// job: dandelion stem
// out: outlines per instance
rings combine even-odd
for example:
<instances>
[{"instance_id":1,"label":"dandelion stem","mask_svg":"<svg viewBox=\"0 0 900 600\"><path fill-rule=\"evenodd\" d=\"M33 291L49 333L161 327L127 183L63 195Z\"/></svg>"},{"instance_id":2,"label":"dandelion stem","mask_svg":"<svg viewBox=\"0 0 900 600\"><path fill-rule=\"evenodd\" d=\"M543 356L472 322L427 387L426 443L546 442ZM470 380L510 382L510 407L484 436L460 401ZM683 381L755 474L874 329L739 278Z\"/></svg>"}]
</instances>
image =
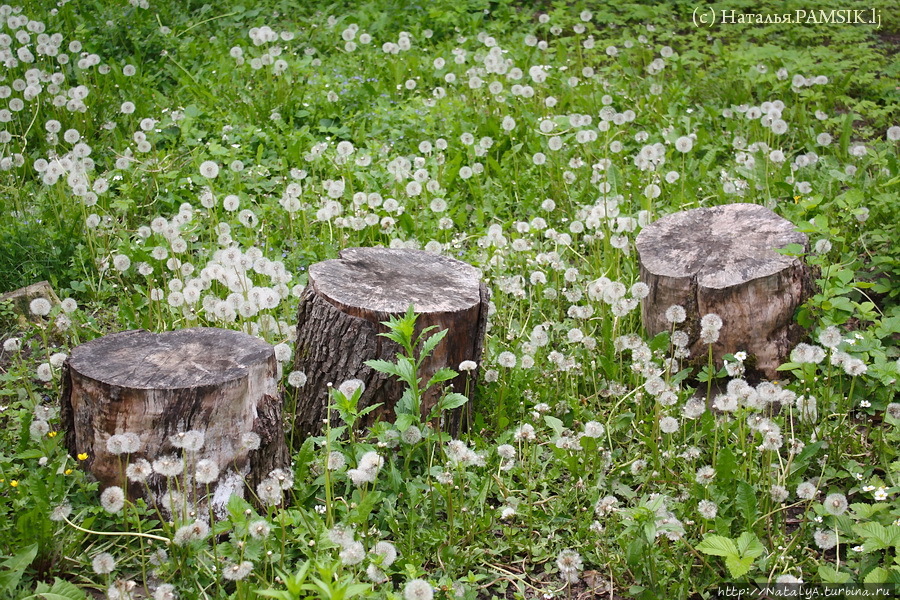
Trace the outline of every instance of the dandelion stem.
<instances>
[{"instance_id":1,"label":"dandelion stem","mask_svg":"<svg viewBox=\"0 0 900 600\"><path fill-rule=\"evenodd\" d=\"M144 538L157 540L166 543L167 545L171 543L171 539L152 534L131 532L104 532L83 528L73 523L63 515L63 520L69 525L75 529L82 532L96 535L115 536L128 536Z\"/></svg>"},{"instance_id":2,"label":"dandelion stem","mask_svg":"<svg viewBox=\"0 0 900 600\"><path fill-rule=\"evenodd\" d=\"M204 24L211 21L229 17L235 15L239 13L239 11L235 11L227 14L214 16L199 22L191 26L176 34L174 37L178 37L194 28Z\"/></svg>"}]
</instances>

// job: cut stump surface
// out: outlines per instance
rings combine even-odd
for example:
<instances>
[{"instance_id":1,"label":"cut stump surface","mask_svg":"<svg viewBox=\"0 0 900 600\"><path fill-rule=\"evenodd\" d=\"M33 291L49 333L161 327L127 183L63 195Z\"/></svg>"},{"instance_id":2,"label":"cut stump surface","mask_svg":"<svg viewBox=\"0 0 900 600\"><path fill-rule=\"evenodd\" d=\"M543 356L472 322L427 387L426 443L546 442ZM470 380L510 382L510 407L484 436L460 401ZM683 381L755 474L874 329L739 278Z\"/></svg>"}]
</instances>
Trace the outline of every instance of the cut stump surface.
<instances>
[{"instance_id":1,"label":"cut stump surface","mask_svg":"<svg viewBox=\"0 0 900 600\"><path fill-rule=\"evenodd\" d=\"M196 462L204 458L214 461L220 474L209 486L215 513L223 515L229 497L234 493L244 497L244 481L254 486L274 469L284 467L289 462L283 434L281 401L277 392L276 362L272 345L242 332L210 328L192 328L156 334L141 329L104 336L74 348L67 360L63 380L62 416L66 429L65 443L72 454L87 453L86 467L105 488L114 485L126 488L123 466L144 458L151 462L166 455L182 456L186 469L180 477L182 489L194 490L190 500L199 504L206 495L206 485L193 481ZM154 472L144 484L127 482L130 497L142 496L151 501L159 501L166 493L166 477ZM116 455L106 446L111 435L133 433L140 438L140 450L129 454ZM198 451L172 444L172 436L192 430L203 431L205 441ZM259 435L259 449L253 448L253 434ZM147 487L156 498L146 498Z\"/></svg>"},{"instance_id":2,"label":"cut stump surface","mask_svg":"<svg viewBox=\"0 0 900 600\"><path fill-rule=\"evenodd\" d=\"M717 207L694 209L667 216L644 228L637 238L636 244L640 259L641 280L650 287L650 294L643 300L642 313L644 326L652 336L671 327L664 314L671 305L681 305L687 312L687 321L675 327L689 333L690 356L705 358L707 349L699 339L699 320L705 314L716 313L724 320L718 341L713 346L714 356L719 362L725 354L744 350L752 357L750 365L767 378L776 378L776 369L784 360L803 332L793 319L796 308L810 296L813 285L809 269L798 257L779 254L776 250L795 243L808 250L808 237L794 229L794 225L763 206L751 204L732 204Z\"/></svg>"},{"instance_id":3,"label":"cut stump surface","mask_svg":"<svg viewBox=\"0 0 900 600\"><path fill-rule=\"evenodd\" d=\"M426 380L442 366L456 370L464 360L480 361L487 314L488 294L477 269L461 261L421 251L378 248L352 248L341 251L339 258L310 265L309 283L301 298L298 314L298 336L295 348L295 369L307 374L307 381L297 392L296 431L306 435L314 435L321 431L328 401L328 383L337 386L350 378L364 381L365 390L360 400L361 407L385 403L371 415L366 424L381 418L394 419L393 407L404 391L401 383L366 366L365 361L372 359L394 360L401 347L379 334L389 330L381 322L405 313L411 304L418 315L417 333L430 326L436 326L432 333L448 328L448 333L424 364L422 377ZM450 383L455 392L466 393L466 375L462 373ZM421 405L424 417L439 398L432 393L426 395ZM458 428L460 414L448 415L451 432Z\"/></svg>"}]
</instances>

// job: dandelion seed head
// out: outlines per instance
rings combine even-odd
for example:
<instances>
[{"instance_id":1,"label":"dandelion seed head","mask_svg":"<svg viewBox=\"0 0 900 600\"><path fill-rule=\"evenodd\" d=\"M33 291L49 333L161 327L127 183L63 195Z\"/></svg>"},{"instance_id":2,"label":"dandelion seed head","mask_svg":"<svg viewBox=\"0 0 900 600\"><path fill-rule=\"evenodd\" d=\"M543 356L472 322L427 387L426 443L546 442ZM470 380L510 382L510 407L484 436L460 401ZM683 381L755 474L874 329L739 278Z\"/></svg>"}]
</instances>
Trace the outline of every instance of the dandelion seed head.
<instances>
[{"instance_id":1,"label":"dandelion seed head","mask_svg":"<svg viewBox=\"0 0 900 600\"><path fill-rule=\"evenodd\" d=\"M125 494L121 487L115 486L110 486L103 491L101 495L101 505L106 511L112 514L117 514L123 509L125 502Z\"/></svg>"},{"instance_id":2,"label":"dandelion seed head","mask_svg":"<svg viewBox=\"0 0 900 600\"><path fill-rule=\"evenodd\" d=\"M95 573L101 575L108 574L115 570L116 566L116 561L110 553L103 552L94 556L92 560L92 568Z\"/></svg>"},{"instance_id":3,"label":"dandelion seed head","mask_svg":"<svg viewBox=\"0 0 900 600\"><path fill-rule=\"evenodd\" d=\"M202 485L207 485L217 480L219 476L219 466L214 460L208 459L202 459L197 462L195 469L195 478L197 482Z\"/></svg>"},{"instance_id":4,"label":"dandelion seed head","mask_svg":"<svg viewBox=\"0 0 900 600\"><path fill-rule=\"evenodd\" d=\"M36 316L45 316L49 314L52 307L50 302L45 298L39 297L33 299L30 303L29 307L32 314Z\"/></svg>"},{"instance_id":5,"label":"dandelion seed head","mask_svg":"<svg viewBox=\"0 0 900 600\"><path fill-rule=\"evenodd\" d=\"M222 577L227 580L238 581L245 579L253 570L254 564L249 561L242 561L241 563L228 565L222 569Z\"/></svg>"},{"instance_id":6,"label":"dandelion seed head","mask_svg":"<svg viewBox=\"0 0 900 600\"><path fill-rule=\"evenodd\" d=\"M178 475L182 472L184 465L182 459L174 455L167 455L154 460L152 464L153 470L157 473L165 477L173 477Z\"/></svg>"},{"instance_id":7,"label":"dandelion seed head","mask_svg":"<svg viewBox=\"0 0 900 600\"><path fill-rule=\"evenodd\" d=\"M126 468L126 476L128 480L137 483L144 482L153 472L152 465L146 459L140 458L130 462Z\"/></svg>"},{"instance_id":8,"label":"dandelion seed head","mask_svg":"<svg viewBox=\"0 0 900 600\"><path fill-rule=\"evenodd\" d=\"M432 587L428 582L422 579L413 579L407 583L404 589L404 596L405 600L432 600L434 596Z\"/></svg>"},{"instance_id":9,"label":"dandelion seed head","mask_svg":"<svg viewBox=\"0 0 900 600\"><path fill-rule=\"evenodd\" d=\"M796 494L798 498L805 500L809 500L814 498L817 493L817 489L815 485L811 482L807 481L799 484L796 490Z\"/></svg>"},{"instance_id":10,"label":"dandelion seed head","mask_svg":"<svg viewBox=\"0 0 900 600\"><path fill-rule=\"evenodd\" d=\"M376 543L371 552L381 558L381 566L386 568L393 564L397 557L398 556L396 548L391 542L383 540Z\"/></svg>"},{"instance_id":11,"label":"dandelion seed head","mask_svg":"<svg viewBox=\"0 0 900 600\"><path fill-rule=\"evenodd\" d=\"M847 511L848 503L845 495L840 493L832 493L826 497L823 503L826 512L833 515L840 515Z\"/></svg>"}]
</instances>

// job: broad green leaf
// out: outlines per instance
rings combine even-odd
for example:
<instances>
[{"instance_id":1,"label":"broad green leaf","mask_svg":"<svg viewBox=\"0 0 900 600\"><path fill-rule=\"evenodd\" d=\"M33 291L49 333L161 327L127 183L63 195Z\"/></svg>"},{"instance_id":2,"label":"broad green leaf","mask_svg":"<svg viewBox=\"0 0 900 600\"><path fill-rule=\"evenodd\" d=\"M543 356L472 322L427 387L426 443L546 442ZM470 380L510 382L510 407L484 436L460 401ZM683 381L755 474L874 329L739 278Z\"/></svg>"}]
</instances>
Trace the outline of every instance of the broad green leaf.
<instances>
[{"instance_id":1,"label":"broad green leaf","mask_svg":"<svg viewBox=\"0 0 900 600\"><path fill-rule=\"evenodd\" d=\"M20 600L84 600L87 596L86 592L80 589L72 583L55 577L54 584L50 586L42 582L37 584L34 591L35 593Z\"/></svg>"},{"instance_id":2,"label":"broad green leaf","mask_svg":"<svg viewBox=\"0 0 900 600\"><path fill-rule=\"evenodd\" d=\"M394 330L378 334L393 341L402 347L405 347L408 343L408 338L402 332Z\"/></svg>"},{"instance_id":3,"label":"broad green leaf","mask_svg":"<svg viewBox=\"0 0 900 600\"><path fill-rule=\"evenodd\" d=\"M820 565L818 568L818 577L825 583L840 584L847 583L850 579L850 574L836 570L829 565Z\"/></svg>"},{"instance_id":4,"label":"broad green leaf","mask_svg":"<svg viewBox=\"0 0 900 600\"><path fill-rule=\"evenodd\" d=\"M398 361L396 365L397 375L403 381L412 386L417 385L418 381L416 377L416 367L412 360L406 357L398 356Z\"/></svg>"},{"instance_id":5,"label":"broad green leaf","mask_svg":"<svg viewBox=\"0 0 900 600\"><path fill-rule=\"evenodd\" d=\"M348 599L370 591L371 587L367 584L357 583L349 586L345 589L345 598Z\"/></svg>"},{"instance_id":6,"label":"broad green leaf","mask_svg":"<svg viewBox=\"0 0 900 600\"><path fill-rule=\"evenodd\" d=\"M433 350L448 333L448 329L445 329L429 337L422 345L420 356L420 360L421 360L430 355Z\"/></svg>"},{"instance_id":7,"label":"broad green leaf","mask_svg":"<svg viewBox=\"0 0 900 600\"><path fill-rule=\"evenodd\" d=\"M13 591L18 586L25 571L29 565L33 562L38 550L38 544L32 544L24 549L24 550L0 563L0 567L5 568L6 572L0 571L0 592L4 591L9 592Z\"/></svg>"},{"instance_id":8,"label":"broad green leaf","mask_svg":"<svg viewBox=\"0 0 900 600\"><path fill-rule=\"evenodd\" d=\"M12 571L19 570L23 570L29 566L36 556L38 548L38 544L32 544L17 554L7 559L0 563L0 567L4 567Z\"/></svg>"},{"instance_id":9,"label":"broad green leaf","mask_svg":"<svg viewBox=\"0 0 900 600\"><path fill-rule=\"evenodd\" d=\"M395 406L395 414L399 415L404 413L413 414L415 411L413 394L411 388L406 388Z\"/></svg>"},{"instance_id":10,"label":"broad green leaf","mask_svg":"<svg viewBox=\"0 0 900 600\"><path fill-rule=\"evenodd\" d=\"M368 520L369 516L376 505L382 498L382 493L377 491L372 491L363 498L363 499L355 508L351 510L348 516L348 520L352 523L362 524Z\"/></svg>"},{"instance_id":11,"label":"broad green leaf","mask_svg":"<svg viewBox=\"0 0 900 600\"><path fill-rule=\"evenodd\" d=\"M744 531L737 540L737 547L741 556L743 556L755 558L761 556L766 550L755 534Z\"/></svg>"},{"instance_id":12,"label":"broad green leaf","mask_svg":"<svg viewBox=\"0 0 900 600\"><path fill-rule=\"evenodd\" d=\"M274 598L278 600L294 600L296 596L285 590L272 590L268 589L264 590L257 589L253 591L255 594L266 597Z\"/></svg>"},{"instance_id":13,"label":"broad green leaf","mask_svg":"<svg viewBox=\"0 0 900 600\"><path fill-rule=\"evenodd\" d=\"M859 524L853 526L853 531L859 535L864 539L863 548L864 552L869 552L888 548L892 546L900 546L900 527L893 525L886 527L876 522L867 522Z\"/></svg>"},{"instance_id":14,"label":"broad green leaf","mask_svg":"<svg viewBox=\"0 0 900 600\"><path fill-rule=\"evenodd\" d=\"M734 479L734 475L737 471L737 464L735 456L729 447L723 446L719 451L716 463L715 469L718 482L724 487L730 489Z\"/></svg>"},{"instance_id":15,"label":"broad green leaf","mask_svg":"<svg viewBox=\"0 0 900 600\"><path fill-rule=\"evenodd\" d=\"M406 431L416 420L414 415L407 413L402 414L398 415L395 422L395 426L401 433Z\"/></svg>"},{"instance_id":16,"label":"broad green leaf","mask_svg":"<svg viewBox=\"0 0 900 600\"><path fill-rule=\"evenodd\" d=\"M544 418L545 423L553 430L557 437L561 436L564 428L563 422L559 419L555 417L549 415L545 415Z\"/></svg>"},{"instance_id":17,"label":"broad green leaf","mask_svg":"<svg viewBox=\"0 0 900 600\"><path fill-rule=\"evenodd\" d=\"M750 569L753 563L754 559L753 557L739 557L731 555L725 557L725 563L732 577L739 578L746 574Z\"/></svg>"},{"instance_id":18,"label":"broad green leaf","mask_svg":"<svg viewBox=\"0 0 900 600\"><path fill-rule=\"evenodd\" d=\"M249 509L252 510L252 506L247 501L235 494L232 494L229 499L226 507L233 520L237 522L244 519L245 510Z\"/></svg>"},{"instance_id":19,"label":"broad green leaf","mask_svg":"<svg viewBox=\"0 0 900 600\"><path fill-rule=\"evenodd\" d=\"M854 513L854 517L860 520L870 519L874 515L889 507L889 503L876 503L872 504L862 503L854 503L850 505L850 510Z\"/></svg>"},{"instance_id":20,"label":"broad green leaf","mask_svg":"<svg viewBox=\"0 0 900 600\"><path fill-rule=\"evenodd\" d=\"M643 556L643 547L645 542L643 536L635 536L628 545L626 551L626 563L632 566L639 564Z\"/></svg>"},{"instance_id":21,"label":"broad green leaf","mask_svg":"<svg viewBox=\"0 0 900 600\"><path fill-rule=\"evenodd\" d=\"M863 582L866 584L878 584L885 583L889 575L888 570L881 567L875 567L864 577Z\"/></svg>"},{"instance_id":22,"label":"broad green leaf","mask_svg":"<svg viewBox=\"0 0 900 600\"><path fill-rule=\"evenodd\" d=\"M428 382L426 388L429 388L435 384L450 380L457 376L458 373L452 369L444 367L435 372L434 374Z\"/></svg>"},{"instance_id":23,"label":"broad green leaf","mask_svg":"<svg viewBox=\"0 0 900 600\"><path fill-rule=\"evenodd\" d=\"M724 557L729 556L738 556L739 554L734 541L730 538L715 534L709 534L697 545L697 549L705 554Z\"/></svg>"},{"instance_id":24,"label":"broad green leaf","mask_svg":"<svg viewBox=\"0 0 900 600\"><path fill-rule=\"evenodd\" d=\"M443 410L451 410L459 407L468 402L468 398L465 395L457 393L449 393L440 400L440 405Z\"/></svg>"},{"instance_id":25,"label":"broad green leaf","mask_svg":"<svg viewBox=\"0 0 900 600\"><path fill-rule=\"evenodd\" d=\"M736 494L735 506L742 515L748 525L753 523L756 519L757 515L757 494L754 488L749 484L743 481L739 481Z\"/></svg>"},{"instance_id":26,"label":"broad green leaf","mask_svg":"<svg viewBox=\"0 0 900 600\"><path fill-rule=\"evenodd\" d=\"M359 412L358 417L362 417L370 413L378 408L385 403L377 403L363 409L363 410Z\"/></svg>"},{"instance_id":27,"label":"broad green leaf","mask_svg":"<svg viewBox=\"0 0 900 600\"><path fill-rule=\"evenodd\" d=\"M396 364L383 360L373 359L365 361L365 364L376 371L390 375L399 376Z\"/></svg>"}]
</instances>

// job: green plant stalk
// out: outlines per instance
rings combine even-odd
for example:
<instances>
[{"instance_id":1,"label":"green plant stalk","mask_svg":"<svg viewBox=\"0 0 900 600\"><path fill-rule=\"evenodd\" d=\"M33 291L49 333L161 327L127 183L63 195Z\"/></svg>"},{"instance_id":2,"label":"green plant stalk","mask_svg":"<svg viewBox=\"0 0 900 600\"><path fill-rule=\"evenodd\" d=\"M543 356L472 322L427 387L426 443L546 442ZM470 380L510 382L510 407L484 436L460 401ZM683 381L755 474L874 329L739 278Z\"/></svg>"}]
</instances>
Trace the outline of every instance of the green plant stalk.
<instances>
[{"instance_id":1,"label":"green plant stalk","mask_svg":"<svg viewBox=\"0 0 900 600\"><path fill-rule=\"evenodd\" d=\"M152 534L131 532L104 532L83 528L70 521L67 517L63 516L63 520L69 525L75 529L84 533L106 536L114 536L137 537L151 539L164 542L167 545L171 543L171 539Z\"/></svg>"},{"instance_id":2,"label":"green plant stalk","mask_svg":"<svg viewBox=\"0 0 900 600\"><path fill-rule=\"evenodd\" d=\"M331 420L330 416L331 408L330 402L326 410L325 453L325 463L324 467L325 483L326 519L327 528L332 528L334 524L333 496L332 483L328 466L328 462L330 455L330 442Z\"/></svg>"}]
</instances>

